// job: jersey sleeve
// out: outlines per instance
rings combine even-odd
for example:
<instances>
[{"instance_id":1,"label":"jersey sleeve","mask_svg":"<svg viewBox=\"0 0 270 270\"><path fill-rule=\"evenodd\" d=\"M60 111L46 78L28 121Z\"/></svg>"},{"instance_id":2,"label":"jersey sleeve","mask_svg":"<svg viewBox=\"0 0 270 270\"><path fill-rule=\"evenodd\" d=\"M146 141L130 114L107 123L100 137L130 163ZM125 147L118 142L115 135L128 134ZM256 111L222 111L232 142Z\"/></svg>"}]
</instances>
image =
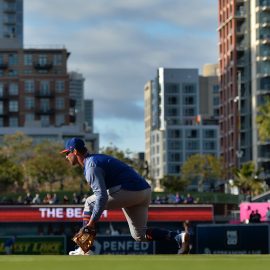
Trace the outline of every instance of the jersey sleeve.
<instances>
[{"instance_id":1,"label":"jersey sleeve","mask_svg":"<svg viewBox=\"0 0 270 270\"><path fill-rule=\"evenodd\" d=\"M91 217L91 220L98 221L101 215L105 208L108 198L107 189L105 183L105 173L103 169L99 167L94 164L90 164L92 165L88 168L85 176L87 181L91 188L96 198Z\"/></svg>"}]
</instances>

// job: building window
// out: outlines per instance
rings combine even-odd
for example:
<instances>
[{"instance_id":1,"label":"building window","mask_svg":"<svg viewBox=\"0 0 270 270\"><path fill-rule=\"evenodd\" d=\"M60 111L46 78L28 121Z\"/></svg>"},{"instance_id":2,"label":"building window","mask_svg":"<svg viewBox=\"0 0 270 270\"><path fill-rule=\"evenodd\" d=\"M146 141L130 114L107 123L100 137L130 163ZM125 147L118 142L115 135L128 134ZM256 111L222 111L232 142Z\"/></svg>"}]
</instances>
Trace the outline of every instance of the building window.
<instances>
[{"instance_id":1,"label":"building window","mask_svg":"<svg viewBox=\"0 0 270 270\"><path fill-rule=\"evenodd\" d=\"M33 97L25 97L25 109L29 109L28 110L34 109L35 104L34 99Z\"/></svg>"},{"instance_id":2,"label":"building window","mask_svg":"<svg viewBox=\"0 0 270 270\"><path fill-rule=\"evenodd\" d=\"M9 126L12 127L18 127L18 118L16 117L10 117L9 120Z\"/></svg>"},{"instance_id":3,"label":"building window","mask_svg":"<svg viewBox=\"0 0 270 270\"><path fill-rule=\"evenodd\" d=\"M3 103L4 102L0 101L0 114L3 114L4 110Z\"/></svg>"},{"instance_id":4,"label":"building window","mask_svg":"<svg viewBox=\"0 0 270 270\"><path fill-rule=\"evenodd\" d=\"M56 93L63 93L65 89L65 81L61 80L57 80L56 83L56 88L55 86L56 90Z\"/></svg>"},{"instance_id":5,"label":"building window","mask_svg":"<svg viewBox=\"0 0 270 270\"><path fill-rule=\"evenodd\" d=\"M40 102L40 108L42 112L48 112L50 109L50 100L48 99L41 99Z\"/></svg>"},{"instance_id":6,"label":"building window","mask_svg":"<svg viewBox=\"0 0 270 270\"><path fill-rule=\"evenodd\" d=\"M170 83L166 83L165 86L165 93L172 93L176 94L174 93L179 93L179 85L177 84Z\"/></svg>"},{"instance_id":7,"label":"building window","mask_svg":"<svg viewBox=\"0 0 270 270\"><path fill-rule=\"evenodd\" d=\"M183 116L195 116L195 109L193 108L184 108L183 111Z\"/></svg>"},{"instance_id":8,"label":"building window","mask_svg":"<svg viewBox=\"0 0 270 270\"><path fill-rule=\"evenodd\" d=\"M212 151L216 150L216 142L214 141L207 141L203 143L203 149L206 150L214 150Z\"/></svg>"},{"instance_id":9,"label":"building window","mask_svg":"<svg viewBox=\"0 0 270 270\"><path fill-rule=\"evenodd\" d=\"M25 54L24 57L24 65L27 66L31 66L33 63L33 59L32 54Z\"/></svg>"},{"instance_id":10,"label":"building window","mask_svg":"<svg viewBox=\"0 0 270 270\"><path fill-rule=\"evenodd\" d=\"M56 114L56 126L60 126L65 124L65 118L64 114Z\"/></svg>"},{"instance_id":11,"label":"building window","mask_svg":"<svg viewBox=\"0 0 270 270\"><path fill-rule=\"evenodd\" d=\"M186 141L186 150L199 150L199 144L197 140L190 140Z\"/></svg>"},{"instance_id":12,"label":"building window","mask_svg":"<svg viewBox=\"0 0 270 270\"><path fill-rule=\"evenodd\" d=\"M186 138L198 138L198 131L193 129L189 130L186 130L185 132Z\"/></svg>"},{"instance_id":13,"label":"building window","mask_svg":"<svg viewBox=\"0 0 270 270\"><path fill-rule=\"evenodd\" d=\"M62 54L55 54L53 57L53 64L56 65L62 65L62 57L63 59Z\"/></svg>"},{"instance_id":14,"label":"building window","mask_svg":"<svg viewBox=\"0 0 270 270\"><path fill-rule=\"evenodd\" d=\"M219 85L213 85L213 93L219 93L219 89L220 89Z\"/></svg>"},{"instance_id":15,"label":"building window","mask_svg":"<svg viewBox=\"0 0 270 270\"><path fill-rule=\"evenodd\" d=\"M195 84L183 84L183 93L186 94L195 94L196 92L196 88Z\"/></svg>"},{"instance_id":16,"label":"building window","mask_svg":"<svg viewBox=\"0 0 270 270\"><path fill-rule=\"evenodd\" d=\"M17 96L19 91L18 86L18 84L16 83L11 83L9 86L9 94L15 96Z\"/></svg>"},{"instance_id":17,"label":"building window","mask_svg":"<svg viewBox=\"0 0 270 270\"><path fill-rule=\"evenodd\" d=\"M50 93L50 88L49 81L41 81L40 84L40 94L45 95L49 95Z\"/></svg>"},{"instance_id":18,"label":"building window","mask_svg":"<svg viewBox=\"0 0 270 270\"><path fill-rule=\"evenodd\" d=\"M181 138L182 134L180 130L174 129L170 129L172 130L168 130L168 137L172 139L175 138Z\"/></svg>"},{"instance_id":19,"label":"building window","mask_svg":"<svg viewBox=\"0 0 270 270\"><path fill-rule=\"evenodd\" d=\"M42 115L40 119L41 123L41 126L44 127L51 125L50 124L50 120L49 116L46 115Z\"/></svg>"},{"instance_id":20,"label":"building window","mask_svg":"<svg viewBox=\"0 0 270 270\"><path fill-rule=\"evenodd\" d=\"M216 136L216 131L211 129L206 129L208 130L204 130L203 133L203 137L206 138L215 138Z\"/></svg>"},{"instance_id":21,"label":"building window","mask_svg":"<svg viewBox=\"0 0 270 270\"><path fill-rule=\"evenodd\" d=\"M57 97L55 100L55 105L56 109L61 110L65 108L64 98L60 97Z\"/></svg>"},{"instance_id":22,"label":"building window","mask_svg":"<svg viewBox=\"0 0 270 270\"><path fill-rule=\"evenodd\" d=\"M11 69L11 70L8 71L8 76L11 77L16 77L18 75L18 71L16 70Z\"/></svg>"},{"instance_id":23,"label":"building window","mask_svg":"<svg viewBox=\"0 0 270 270\"><path fill-rule=\"evenodd\" d=\"M195 97L193 96L185 96L184 99L184 105L195 105Z\"/></svg>"},{"instance_id":24,"label":"building window","mask_svg":"<svg viewBox=\"0 0 270 270\"><path fill-rule=\"evenodd\" d=\"M16 101L12 100L14 101L9 101L9 112L18 112L18 101Z\"/></svg>"},{"instance_id":25,"label":"building window","mask_svg":"<svg viewBox=\"0 0 270 270\"><path fill-rule=\"evenodd\" d=\"M168 95L167 100L168 105L177 105L178 103L178 97L174 96L169 96Z\"/></svg>"},{"instance_id":26,"label":"building window","mask_svg":"<svg viewBox=\"0 0 270 270\"><path fill-rule=\"evenodd\" d=\"M46 65L47 63L47 55L39 55L38 60L38 64L42 65Z\"/></svg>"},{"instance_id":27,"label":"building window","mask_svg":"<svg viewBox=\"0 0 270 270\"><path fill-rule=\"evenodd\" d=\"M178 112L177 108L169 108L171 107L167 108L167 116L173 117L174 116L178 116Z\"/></svg>"},{"instance_id":28,"label":"building window","mask_svg":"<svg viewBox=\"0 0 270 270\"><path fill-rule=\"evenodd\" d=\"M4 87L3 83L0 83L0 96L1 98L4 94Z\"/></svg>"},{"instance_id":29,"label":"building window","mask_svg":"<svg viewBox=\"0 0 270 270\"><path fill-rule=\"evenodd\" d=\"M17 65L18 63L18 55L16 54L9 54L8 57L8 61L9 65Z\"/></svg>"},{"instance_id":30,"label":"building window","mask_svg":"<svg viewBox=\"0 0 270 270\"><path fill-rule=\"evenodd\" d=\"M33 93L34 91L34 81L32 80L26 80L25 79L24 84L25 93Z\"/></svg>"},{"instance_id":31,"label":"building window","mask_svg":"<svg viewBox=\"0 0 270 270\"><path fill-rule=\"evenodd\" d=\"M169 162L180 162L181 160L181 154L179 153L170 153L169 156Z\"/></svg>"},{"instance_id":32,"label":"building window","mask_svg":"<svg viewBox=\"0 0 270 270\"><path fill-rule=\"evenodd\" d=\"M35 119L35 115L32 113L26 113L25 116L25 121L28 122L33 122Z\"/></svg>"}]
</instances>

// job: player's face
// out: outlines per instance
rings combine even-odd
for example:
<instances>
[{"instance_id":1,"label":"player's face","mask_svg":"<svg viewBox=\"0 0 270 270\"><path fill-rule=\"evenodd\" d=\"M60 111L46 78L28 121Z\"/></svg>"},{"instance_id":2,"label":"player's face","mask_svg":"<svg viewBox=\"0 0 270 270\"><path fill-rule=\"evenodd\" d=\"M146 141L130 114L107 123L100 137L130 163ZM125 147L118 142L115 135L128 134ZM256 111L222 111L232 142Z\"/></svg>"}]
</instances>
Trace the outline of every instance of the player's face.
<instances>
[{"instance_id":1,"label":"player's face","mask_svg":"<svg viewBox=\"0 0 270 270\"><path fill-rule=\"evenodd\" d=\"M69 162L71 165L76 165L78 163L77 156L72 152L67 152L66 154L66 158Z\"/></svg>"}]
</instances>

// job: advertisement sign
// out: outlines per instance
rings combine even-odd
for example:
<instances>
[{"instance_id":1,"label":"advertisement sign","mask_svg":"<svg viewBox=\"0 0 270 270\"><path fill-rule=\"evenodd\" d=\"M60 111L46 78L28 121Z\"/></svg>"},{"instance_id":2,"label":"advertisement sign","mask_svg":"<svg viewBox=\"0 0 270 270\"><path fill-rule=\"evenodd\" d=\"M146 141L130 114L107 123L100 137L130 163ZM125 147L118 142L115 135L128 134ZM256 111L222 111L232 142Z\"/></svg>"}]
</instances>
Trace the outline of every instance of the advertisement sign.
<instances>
[{"instance_id":1,"label":"advertisement sign","mask_svg":"<svg viewBox=\"0 0 270 270\"><path fill-rule=\"evenodd\" d=\"M269 247L269 225L265 224L252 224L231 225L197 225L196 233L197 253L202 254L267 254L270 252Z\"/></svg>"},{"instance_id":2,"label":"advertisement sign","mask_svg":"<svg viewBox=\"0 0 270 270\"><path fill-rule=\"evenodd\" d=\"M270 202L263 202L257 203L245 202L240 204L240 221L243 222L249 222L250 216L252 212L255 213L256 213L256 211L260 214L261 218L260 220L262 221L266 221L270 222Z\"/></svg>"},{"instance_id":3,"label":"advertisement sign","mask_svg":"<svg viewBox=\"0 0 270 270\"><path fill-rule=\"evenodd\" d=\"M19 236L15 238L12 236L7 236L5 237L0 237L0 255L7 254L14 254L19 255L23 254L44 255L55 255L66 254L66 236Z\"/></svg>"},{"instance_id":4,"label":"advertisement sign","mask_svg":"<svg viewBox=\"0 0 270 270\"><path fill-rule=\"evenodd\" d=\"M82 218L83 208L76 206L51 206L44 205L40 206L0 206L0 222L65 222L76 222L81 221ZM150 206L148 216L148 221L158 221L177 222L186 220L195 221L213 221L213 205L181 205L173 206L165 205L163 206ZM117 222L126 221L125 217L121 209L117 210L105 210L102 215L100 221L103 222Z\"/></svg>"},{"instance_id":5,"label":"advertisement sign","mask_svg":"<svg viewBox=\"0 0 270 270\"><path fill-rule=\"evenodd\" d=\"M128 236L98 236L95 241L93 250L93 254L99 255L100 254L155 254L155 242L136 242L132 237Z\"/></svg>"}]
</instances>

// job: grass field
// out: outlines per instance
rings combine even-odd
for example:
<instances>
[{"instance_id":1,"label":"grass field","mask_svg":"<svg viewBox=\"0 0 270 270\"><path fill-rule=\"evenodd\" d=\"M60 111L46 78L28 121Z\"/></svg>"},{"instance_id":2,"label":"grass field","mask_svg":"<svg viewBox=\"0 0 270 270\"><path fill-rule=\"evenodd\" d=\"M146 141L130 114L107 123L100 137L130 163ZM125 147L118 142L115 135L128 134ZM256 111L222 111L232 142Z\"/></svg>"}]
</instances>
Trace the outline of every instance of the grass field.
<instances>
[{"instance_id":1,"label":"grass field","mask_svg":"<svg viewBox=\"0 0 270 270\"><path fill-rule=\"evenodd\" d=\"M186 256L170 255L111 255L89 256L41 256L9 255L11 256L2 255L0 258L0 269L3 270L61 270L78 270L82 269L101 270L109 270L113 269L118 270L167 270L171 269L178 270L230 270L266 270L270 268L270 255L190 255Z\"/></svg>"}]
</instances>

